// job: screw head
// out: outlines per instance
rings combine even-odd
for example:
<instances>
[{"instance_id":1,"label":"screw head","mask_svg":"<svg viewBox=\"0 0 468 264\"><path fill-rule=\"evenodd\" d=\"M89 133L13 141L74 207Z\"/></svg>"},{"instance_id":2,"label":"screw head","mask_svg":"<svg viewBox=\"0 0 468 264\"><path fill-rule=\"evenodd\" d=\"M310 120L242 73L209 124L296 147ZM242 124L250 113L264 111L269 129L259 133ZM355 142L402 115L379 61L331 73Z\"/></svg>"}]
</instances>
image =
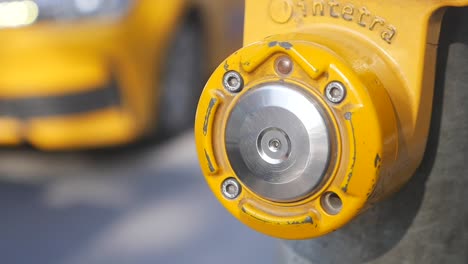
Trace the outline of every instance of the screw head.
<instances>
[{"instance_id":1,"label":"screw head","mask_svg":"<svg viewBox=\"0 0 468 264\"><path fill-rule=\"evenodd\" d=\"M269 144L269 147L270 151L274 152L278 152L281 148L281 142L280 140L275 138L275 139L270 140L268 146Z\"/></svg>"},{"instance_id":2,"label":"screw head","mask_svg":"<svg viewBox=\"0 0 468 264\"><path fill-rule=\"evenodd\" d=\"M224 197L228 199L232 200L238 197L241 192L241 187L239 183L236 179L232 178L227 178L222 184L221 190Z\"/></svg>"},{"instance_id":3,"label":"screw head","mask_svg":"<svg viewBox=\"0 0 468 264\"><path fill-rule=\"evenodd\" d=\"M286 56L280 56L276 61L275 66L277 73L279 73L281 75L288 75L292 72L293 68L293 62L290 57Z\"/></svg>"},{"instance_id":4,"label":"screw head","mask_svg":"<svg viewBox=\"0 0 468 264\"><path fill-rule=\"evenodd\" d=\"M345 99L346 95L346 89L344 85L340 82L336 81L331 81L327 86L325 92L326 98L331 102L335 104L339 104L340 103Z\"/></svg>"},{"instance_id":5,"label":"screw head","mask_svg":"<svg viewBox=\"0 0 468 264\"><path fill-rule=\"evenodd\" d=\"M244 82L242 77L238 72L234 71L228 71L230 72L226 72L223 78L223 85L225 89L232 93L236 93L241 92L244 86Z\"/></svg>"}]
</instances>

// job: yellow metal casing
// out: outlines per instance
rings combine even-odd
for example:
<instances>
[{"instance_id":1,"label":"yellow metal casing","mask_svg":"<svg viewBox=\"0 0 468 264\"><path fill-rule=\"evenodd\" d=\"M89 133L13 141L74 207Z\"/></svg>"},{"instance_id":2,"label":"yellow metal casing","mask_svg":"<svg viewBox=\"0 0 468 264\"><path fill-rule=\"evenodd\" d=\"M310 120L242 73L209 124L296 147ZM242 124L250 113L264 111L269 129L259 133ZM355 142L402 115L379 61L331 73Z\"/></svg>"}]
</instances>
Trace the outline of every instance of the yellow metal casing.
<instances>
[{"instance_id":1,"label":"yellow metal casing","mask_svg":"<svg viewBox=\"0 0 468 264\"><path fill-rule=\"evenodd\" d=\"M210 187L222 204L238 219L249 226L268 235L288 239L302 239L320 236L333 231L347 223L365 209L397 190L410 179L423 157L431 115L436 51L443 7L468 5L468 1L325 1L259 0L246 2L245 47L232 55L215 71L207 84L200 100L195 127L197 150L203 172ZM272 202L257 195L242 183L242 191L236 199L226 199L221 192L221 186L224 180L232 177L239 180L229 162L224 141L227 120L238 100L261 83L291 83L310 93L327 112L334 136L335 147L329 171L319 190L302 200L286 203ZM346 100L339 104L328 103L324 95L325 86L333 80L342 82L348 88ZM240 94L229 93L223 87L222 81L225 73L231 70L238 71L242 76L246 86ZM342 202L342 210L335 216L324 210L321 200L329 192L336 193ZM278 56L289 56L294 64L293 72L286 77L275 72L275 62Z\"/></svg>"}]
</instances>

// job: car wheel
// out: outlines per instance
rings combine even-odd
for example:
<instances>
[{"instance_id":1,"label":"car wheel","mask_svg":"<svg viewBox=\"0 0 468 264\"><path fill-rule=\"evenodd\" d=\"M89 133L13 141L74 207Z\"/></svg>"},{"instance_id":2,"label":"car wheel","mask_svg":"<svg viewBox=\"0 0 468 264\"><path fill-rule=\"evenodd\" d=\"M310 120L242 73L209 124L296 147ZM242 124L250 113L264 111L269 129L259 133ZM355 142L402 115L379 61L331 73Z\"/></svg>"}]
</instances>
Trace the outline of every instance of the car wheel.
<instances>
[{"instance_id":1,"label":"car wheel","mask_svg":"<svg viewBox=\"0 0 468 264\"><path fill-rule=\"evenodd\" d=\"M159 115L157 130L157 135L164 137L173 136L193 126L196 108L203 86L203 77L204 73L202 33L200 25L196 19L191 18L185 20L180 26L174 37L168 53L165 66L162 73L162 93L160 98Z\"/></svg>"}]
</instances>

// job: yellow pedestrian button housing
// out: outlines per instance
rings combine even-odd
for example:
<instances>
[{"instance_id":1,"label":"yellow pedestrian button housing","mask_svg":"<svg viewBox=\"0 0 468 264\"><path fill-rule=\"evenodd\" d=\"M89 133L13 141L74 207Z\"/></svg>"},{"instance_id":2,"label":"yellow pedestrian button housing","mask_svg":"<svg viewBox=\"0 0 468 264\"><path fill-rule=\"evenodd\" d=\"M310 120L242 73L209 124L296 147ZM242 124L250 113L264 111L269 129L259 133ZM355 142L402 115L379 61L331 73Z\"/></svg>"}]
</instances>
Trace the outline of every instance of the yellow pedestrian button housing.
<instances>
[{"instance_id":1,"label":"yellow pedestrian button housing","mask_svg":"<svg viewBox=\"0 0 468 264\"><path fill-rule=\"evenodd\" d=\"M359 1L343 3L333 1L255 0L246 3L245 47L227 58L210 78L201 97L196 115L195 136L202 170L211 189L220 202L237 218L248 226L271 236L288 239L303 239L321 236L340 228L370 206L398 189L409 180L420 163L424 152L431 114L436 46L442 11L436 11L445 4L462 5L468 1L388 1ZM407 9L395 8L395 4L407 5Z\"/></svg>"}]
</instances>

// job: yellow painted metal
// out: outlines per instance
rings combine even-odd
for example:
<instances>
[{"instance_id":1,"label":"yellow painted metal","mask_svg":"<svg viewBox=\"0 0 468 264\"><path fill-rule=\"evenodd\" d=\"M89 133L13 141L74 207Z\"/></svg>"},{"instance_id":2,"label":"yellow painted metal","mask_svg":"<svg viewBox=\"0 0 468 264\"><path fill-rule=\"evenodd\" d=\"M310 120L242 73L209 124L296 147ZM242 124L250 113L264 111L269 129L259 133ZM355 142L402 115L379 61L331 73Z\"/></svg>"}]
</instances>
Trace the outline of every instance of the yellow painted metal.
<instances>
[{"instance_id":1,"label":"yellow painted metal","mask_svg":"<svg viewBox=\"0 0 468 264\"><path fill-rule=\"evenodd\" d=\"M249 226L268 235L288 239L301 239L317 237L333 231L343 226L364 210L397 190L409 180L419 165L424 153L431 115L436 52L441 20L445 6L457 6L468 5L468 1L404 1L400 0L380 1L256 0L246 2L246 12L244 48L235 53L222 63L209 80L202 95L197 112L195 131L196 142L202 170L210 187L220 202L238 219ZM320 189L303 200L292 203L278 203L263 199L243 185L241 195L232 201L224 198L220 192L223 180L232 177L239 179L229 164L224 141L225 130L228 117L239 98L262 82L287 82L296 84L316 98L331 117L338 145L334 154L333 172ZM337 105L327 102L324 95L325 86L332 80L340 81L347 87L348 93L344 102ZM244 77L245 87L240 94L231 94L222 88L222 79L225 72L231 70L237 71ZM320 201L321 196L330 191L336 193L343 202L342 210L336 215L327 214ZM290 56L295 64L292 74L286 77L277 74L274 67L276 58L284 55Z\"/></svg>"},{"instance_id":2,"label":"yellow painted metal","mask_svg":"<svg viewBox=\"0 0 468 264\"><path fill-rule=\"evenodd\" d=\"M16 120L11 118L3 117L5 118L0 118L0 126L2 129L2 133L0 133L0 141L5 145L9 145L14 146L20 144L21 142L20 138L18 136L21 132L21 123Z\"/></svg>"},{"instance_id":3,"label":"yellow painted metal","mask_svg":"<svg viewBox=\"0 0 468 264\"><path fill-rule=\"evenodd\" d=\"M66 119L58 117L52 117L32 119L24 123L24 136L30 142L39 148L46 150L51 150L69 148L86 147L91 148L102 145L114 145L118 143L126 143L136 136L135 134L133 121L130 115L115 107L92 112L94 113L69 115ZM84 139L82 134L93 135ZM113 137L108 137L109 133Z\"/></svg>"},{"instance_id":4,"label":"yellow painted metal","mask_svg":"<svg viewBox=\"0 0 468 264\"><path fill-rule=\"evenodd\" d=\"M119 111L110 111L103 109L78 118L74 115L57 116L32 120L16 120L12 117L8 117L8 122L0 120L5 127L0 134L0 145L9 145L32 139L32 143L38 147L49 149L82 148L116 145L133 141L158 125L154 124L155 116L165 113L157 113L159 99L162 67L167 59L166 55L175 31L187 12L195 8L202 14L206 63L208 69L214 69L219 60L241 45L241 36L224 36L232 25L230 11L235 9L243 10L241 1L216 1L210 4L208 0L174 0L168 1L134 0L130 12L122 18L87 18L76 21L40 21L25 27L0 29L0 57L0 99L15 99L50 96L61 96L98 89L109 84L112 78L116 78L123 104ZM31 122L42 128L29 131ZM102 129L105 124L115 129ZM98 135L94 140L90 140L90 135ZM57 130L68 135L58 134ZM99 119L99 123L90 121ZM61 128L57 129L57 121ZM122 118L122 111L126 117ZM50 119L57 120L51 123Z\"/></svg>"}]
</instances>

